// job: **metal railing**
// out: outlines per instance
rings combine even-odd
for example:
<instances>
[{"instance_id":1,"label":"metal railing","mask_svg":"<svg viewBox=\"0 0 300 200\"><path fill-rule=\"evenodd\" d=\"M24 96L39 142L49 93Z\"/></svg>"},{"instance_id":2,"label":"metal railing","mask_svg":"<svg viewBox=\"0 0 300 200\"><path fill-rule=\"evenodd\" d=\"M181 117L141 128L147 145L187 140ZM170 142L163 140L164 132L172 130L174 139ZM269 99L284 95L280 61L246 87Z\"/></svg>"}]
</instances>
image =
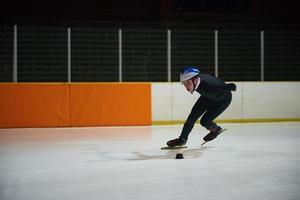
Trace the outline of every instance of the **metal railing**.
<instances>
[{"instance_id":1,"label":"metal railing","mask_svg":"<svg viewBox=\"0 0 300 200\"><path fill-rule=\"evenodd\" d=\"M31 35L25 32L30 28L21 29L15 24L13 27L12 82L36 81L44 81L38 78L19 78L20 76L24 77L40 67L43 68L43 62L47 62L49 66L44 72L50 71L54 78L58 73L60 78L54 81L68 82L89 81L156 81L165 82L178 81L178 71L185 65L199 65L200 70L204 73L211 73L225 80L239 81L292 80L300 80L299 74L300 66L299 52L294 52L300 42L300 32L289 32L290 37L281 36L283 32L270 31L273 36L279 33L278 39L283 39L282 44L267 49L271 52L266 52L265 30L208 30L176 28L172 29L154 28L112 28L107 32L98 27L86 29L84 34L82 28L65 28L65 46L66 50L62 50L64 41L63 29L59 30L58 38L54 33L49 43L49 37L48 28L39 34L47 34L35 42L40 44L47 40L43 47L37 45L29 46L35 41L37 33ZM274 63L272 59L276 58L278 54L275 50L280 48L282 61L290 59L289 66L287 66L287 77L281 79L276 77L265 77L270 71L277 70L276 66L270 66L267 62ZM59 68L59 72L55 72L55 63L52 59L59 58L60 66L66 65L66 70ZM52 48L44 53L45 57L36 57L45 48ZM285 74L284 70L285 66L281 63L278 74ZM0 62L4 72L8 67L6 62ZM29 47L33 48L30 53L26 53ZM266 41L271 45L274 39ZM285 40L289 41L288 45L284 44ZM35 47L42 48L39 52ZM39 77L40 72L34 76ZM57 56L55 51L59 49ZM59 44L56 49L55 43ZM85 74L87 78L82 78ZM46 77L45 81L50 81ZM45 73L44 77L49 76Z\"/></svg>"}]
</instances>

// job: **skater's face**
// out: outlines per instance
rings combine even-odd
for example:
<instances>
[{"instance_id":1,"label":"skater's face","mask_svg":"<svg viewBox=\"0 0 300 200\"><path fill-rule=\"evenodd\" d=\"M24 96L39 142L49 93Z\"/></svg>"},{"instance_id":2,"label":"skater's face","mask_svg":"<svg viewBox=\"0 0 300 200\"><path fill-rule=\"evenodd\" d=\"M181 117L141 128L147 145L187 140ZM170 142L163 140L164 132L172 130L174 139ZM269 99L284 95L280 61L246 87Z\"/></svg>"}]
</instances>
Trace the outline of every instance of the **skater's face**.
<instances>
[{"instance_id":1,"label":"skater's face","mask_svg":"<svg viewBox=\"0 0 300 200\"><path fill-rule=\"evenodd\" d=\"M190 80L183 81L183 84L188 92L193 92L194 88L193 80L192 79L188 79Z\"/></svg>"}]
</instances>

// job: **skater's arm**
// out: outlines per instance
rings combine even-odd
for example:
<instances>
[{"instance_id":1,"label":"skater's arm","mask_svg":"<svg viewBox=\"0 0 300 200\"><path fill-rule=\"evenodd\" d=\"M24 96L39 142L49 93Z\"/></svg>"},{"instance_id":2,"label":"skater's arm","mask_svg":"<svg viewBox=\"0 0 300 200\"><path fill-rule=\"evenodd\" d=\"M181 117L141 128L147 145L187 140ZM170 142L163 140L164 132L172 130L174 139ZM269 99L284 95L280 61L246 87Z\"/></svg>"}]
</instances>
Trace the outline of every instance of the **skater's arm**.
<instances>
[{"instance_id":1,"label":"skater's arm","mask_svg":"<svg viewBox=\"0 0 300 200\"><path fill-rule=\"evenodd\" d=\"M223 90L237 91L236 90L236 85L233 83L228 83L230 84L226 84L220 87L219 88Z\"/></svg>"},{"instance_id":2,"label":"skater's arm","mask_svg":"<svg viewBox=\"0 0 300 200\"><path fill-rule=\"evenodd\" d=\"M205 90L210 93L212 93L222 91L227 91L225 90L231 91L235 91L236 89L236 85L233 83L231 83L227 84L223 81L217 78L210 75L203 75L199 78L201 78L200 86L202 85L204 89Z\"/></svg>"},{"instance_id":3,"label":"skater's arm","mask_svg":"<svg viewBox=\"0 0 300 200\"><path fill-rule=\"evenodd\" d=\"M213 82L210 82L206 84L206 89L209 91L214 92L214 91L216 92L225 90L236 91L236 85L234 83L224 84L217 84Z\"/></svg>"}]
</instances>

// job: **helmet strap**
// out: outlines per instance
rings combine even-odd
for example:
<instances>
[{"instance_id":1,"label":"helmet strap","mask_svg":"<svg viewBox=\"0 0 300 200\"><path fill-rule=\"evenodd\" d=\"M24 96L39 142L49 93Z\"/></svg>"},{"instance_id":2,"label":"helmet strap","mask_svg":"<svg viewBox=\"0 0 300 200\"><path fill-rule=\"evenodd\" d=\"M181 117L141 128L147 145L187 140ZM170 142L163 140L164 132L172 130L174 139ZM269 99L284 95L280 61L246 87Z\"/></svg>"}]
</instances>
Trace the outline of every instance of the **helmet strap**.
<instances>
[{"instance_id":1,"label":"helmet strap","mask_svg":"<svg viewBox=\"0 0 300 200\"><path fill-rule=\"evenodd\" d=\"M193 94L194 90L195 92L196 84L194 83L195 77L194 77L190 80L192 80L193 86L193 91L192 89L191 94Z\"/></svg>"}]
</instances>

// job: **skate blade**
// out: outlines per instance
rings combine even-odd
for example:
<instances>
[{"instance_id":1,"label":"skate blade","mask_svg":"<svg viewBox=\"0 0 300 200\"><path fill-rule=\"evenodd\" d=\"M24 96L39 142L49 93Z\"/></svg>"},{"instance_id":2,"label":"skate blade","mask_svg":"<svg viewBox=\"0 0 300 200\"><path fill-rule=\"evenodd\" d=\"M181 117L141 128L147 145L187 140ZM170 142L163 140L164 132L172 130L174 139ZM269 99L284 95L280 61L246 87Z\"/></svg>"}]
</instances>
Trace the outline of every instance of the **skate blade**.
<instances>
[{"instance_id":1,"label":"skate blade","mask_svg":"<svg viewBox=\"0 0 300 200\"><path fill-rule=\"evenodd\" d=\"M219 134L220 134L228 129L227 128L222 129L222 131ZM210 141L206 141L202 143L201 146L202 146L208 142L210 142ZM212 140L211 140L212 141Z\"/></svg>"},{"instance_id":2,"label":"skate blade","mask_svg":"<svg viewBox=\"0 0 300 200\"><path fill-rule=\"evenodd\" d=\"M165 147L161 147L161 150L167 150L178 149L187 148L187 146L177 146L171 147L167 146Z\"/></svg>"}]
</instances>

